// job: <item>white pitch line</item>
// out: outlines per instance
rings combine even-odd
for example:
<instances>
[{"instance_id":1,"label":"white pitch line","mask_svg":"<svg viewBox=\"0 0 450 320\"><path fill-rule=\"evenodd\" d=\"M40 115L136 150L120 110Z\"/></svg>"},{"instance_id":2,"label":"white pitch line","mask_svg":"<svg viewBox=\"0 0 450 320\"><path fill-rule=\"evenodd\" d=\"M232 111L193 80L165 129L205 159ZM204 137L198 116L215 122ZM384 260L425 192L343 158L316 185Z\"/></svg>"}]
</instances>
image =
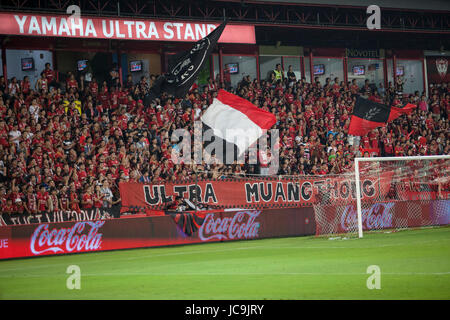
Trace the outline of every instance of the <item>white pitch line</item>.
<instances>
[{"instance_id":1,"label":"white pitch line","mask_svg":"<svg viewBox=\"0 0 450 320\"><path fill-rule=\"evenodd\" d=\"M129 271L124 273L90 273L80 275L83 277L98 277L105 276L109 277L114 276L175 276L292 276L350 276L367 275L367 273L323 273L303 272L269 273L230 273L164 273L142 272L130 273ZM419 275L430 276L449 275L450 272L415 272L393 273L384 272L380 275L416 276ZM65 275L59 275L52 274L48 275L0 275L0 278L30 278L53 277L65 277Z\"/></svg>"},{"instance_id":2,"label":"white pitch line","mask_svg":"<svg viewBox=\"0 0 450 320\"><path fill-rule=\"evenodd\" d=\"M117 258L109 259L107 257L89 261L79 261L79 265L85 265L101 263L112 263L116 261L121 261L119 262L159 257L196 254L205 254L241 250L264 249L374 249L382 247L386 247L407 245L411 245L414 243L405 241L404 243L399 243L382 245L378 244L374 246L329 246L294 246L287 244L284 246L275 246L271 245L265 246L236 247L224 249L208 250L185 251L181 252L171 252L160 254L152 254L138 255L126 258ZM0 266L0 272L4 272L22 270L30 270L53 267L64 267L68 265L68 263L63 263L59 264L49 264L25 266L7 269L2 269ZM415 243L423 244L437 241L442 242L442 240L429 240L427 241L420 241ZM156 248L136 248L139 249L163 249L155 247ZM64 257L64 254L59 256L48 256L53 258L60 257ZM115 251L104 251L104 253L112 253ZM76 257L76 255L66 256L65 257ZM114 252L120 252L119 250ZM84 258L89 256L83 256Z\"/></svg>"},{"instance_id":3,"label":"white pitch line","mask_svg":"<svg viewBox=\"0 0 450 320\"><path fill-rule=\"evenodd\" d=\"M172 252L161 254L139 255L133 257L125 258L104 259L104 258L97 259L93 261L83 261L77 262L81 265L103 263L119 261L128 261L133 260L150 258L167 256L186 255L192 254L213 253L231 251L238 250L257 249L261 249L268 248L265 246L261 246L259 247L245 247L214 250L210 250L206 251L205 250L191 251L176 252ZM46 268L54 266L66 266L71 263L63 263L59 264L47 264L35 266L34 265L30 266L18 267L10 269L4 269L0 268L0 272L14 271L18 270L22 270L37 269ZM162 249L160 248L136 248L139 249ZM51 257L63 257L66 255L61 255L59 256L48 256ZM115 251L104 251L104 253L111 253ZM75 257L75 255L70 256L65 257ZM124 249L125 252L128 249ZM119 250L114 252L120 252ZM101 251L96 253L102 253Z\"/></svg>"}]
</instances>

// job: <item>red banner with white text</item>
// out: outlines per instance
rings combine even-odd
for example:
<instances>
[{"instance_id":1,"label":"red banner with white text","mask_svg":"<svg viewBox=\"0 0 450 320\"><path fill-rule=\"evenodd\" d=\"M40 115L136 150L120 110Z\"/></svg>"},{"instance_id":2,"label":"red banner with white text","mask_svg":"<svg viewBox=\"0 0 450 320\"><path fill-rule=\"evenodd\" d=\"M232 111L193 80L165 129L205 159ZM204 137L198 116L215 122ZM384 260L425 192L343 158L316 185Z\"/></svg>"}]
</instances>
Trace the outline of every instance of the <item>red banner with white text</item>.
<instances>
[{"instance_id":1,"label":"red banner with white text","mask_svg":"<svg viewBox=\"0 0 450 320\"><path fill-rule=\"evenodd\" d=\"M321 202L333 203L335 201L340 204L356 199L356 186L353 176L342 176L287 178L219 179L192 181L154 185L128 182L119 184L122 204L122 212L133 211L144 211L164 207L177 196L185 199L194 200L218 208L266 208L311 206L316 203ZM387 173L371 177L366 177L361 182L361 193L364 200L374 200L385 196L389 190L392 174Z\"/></svg>"},{"instance_id":2,"label":"red banner with white text","mask_svg":"<svg viewBox=\"0 0 450 320\"><path fill-rule=\"evenodd\" d=\"M122 18L82 16L78 18L67 15L50 15L15 13L0 13L0 34L51 37L83 38L129 40L144 40L190 42L195 42L205 37L220 24L212 23L187 21ZM227 43L256 44L254 25L239 25L227 24L218 43Z\"/></svg>"}]
</instances>

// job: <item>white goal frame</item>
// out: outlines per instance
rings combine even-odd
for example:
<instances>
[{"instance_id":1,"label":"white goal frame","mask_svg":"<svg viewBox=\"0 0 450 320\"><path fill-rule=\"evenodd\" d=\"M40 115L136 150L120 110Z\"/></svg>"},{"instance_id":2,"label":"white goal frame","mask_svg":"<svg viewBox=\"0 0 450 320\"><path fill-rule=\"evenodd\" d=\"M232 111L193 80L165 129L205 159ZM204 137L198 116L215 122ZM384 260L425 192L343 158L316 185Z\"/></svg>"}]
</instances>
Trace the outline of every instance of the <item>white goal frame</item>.
<instances>
[{"instance_id":1,"label":"white goal frame","mask_svg":"<svg viewBox=\"0 0 450 320\"><path fill-rule=\"evenodd\" d=\"M399 161L422 160L427 160L450 159L450 155L432 155L430 156L416 156L394 157L382 157L362 158L358 157L354 159L355 163L355 171L356 193L357 207L358 229L358 237L361 238L363 237L361 199L361 192L359 166L359 162L371 162L394 161Z\"/></svg>"}]
</instances>

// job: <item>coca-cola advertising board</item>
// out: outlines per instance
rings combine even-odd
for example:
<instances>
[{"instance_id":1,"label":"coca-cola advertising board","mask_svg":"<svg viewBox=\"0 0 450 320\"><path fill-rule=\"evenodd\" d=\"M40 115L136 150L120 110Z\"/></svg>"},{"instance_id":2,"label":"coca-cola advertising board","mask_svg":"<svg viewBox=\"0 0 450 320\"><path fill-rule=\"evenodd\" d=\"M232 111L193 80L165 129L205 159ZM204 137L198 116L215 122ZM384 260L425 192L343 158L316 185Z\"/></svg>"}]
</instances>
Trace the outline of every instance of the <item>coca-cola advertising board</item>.
<instances>
[{"instance_id":1,"label":"coca-cola advertising board","mask_svg":"<svg viewBox=\"0 0 450 320\"><path fill-rule=\"evenodd\" d=\"M440 225L446 225L450 223L450 200L414 200L412 201L396 201L367 204L362 204L362 222L363 230L374 230L398 228L407 228ZM330 234L337 234L357 231L357 226L358 222L356 204L350 204L343 206L329 206L315 207L317 235Z\"/></svg>"},{"instance_id":2,"label":"coca-cola advertising board","mask_svg":"<svg viewBox=\"0 0 450 320\"><path fill-rule=\"evenodd\" d=\"M316 229L313 208L302 208L263 210L246 210L211 212L205 212L202 224L193 234L187 235L179 226L170 215L151 217L70 222L32 224L0 227L0 241L4 240L7 245L0 248L0 259L53 255L135 248L186 244L206 242L254 239L289 236L313 235Z\"/></svg>"}]
</instances>

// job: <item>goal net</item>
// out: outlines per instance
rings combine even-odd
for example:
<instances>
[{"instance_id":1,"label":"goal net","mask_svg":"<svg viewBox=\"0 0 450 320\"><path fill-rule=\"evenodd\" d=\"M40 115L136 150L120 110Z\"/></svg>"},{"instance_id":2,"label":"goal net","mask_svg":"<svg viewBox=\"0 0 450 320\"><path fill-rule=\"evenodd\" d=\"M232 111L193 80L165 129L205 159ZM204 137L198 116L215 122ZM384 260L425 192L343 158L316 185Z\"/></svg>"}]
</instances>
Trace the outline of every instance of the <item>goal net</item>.
<instances>
[{"instance_id":1,"label":"goal net","mask_svg":"<svg viewBox=\"0 0 450 320\"><path fill-rule=\"evenodd\" d=\"M322 197L315 205L317 235L337 235L348 237L362 237L365 231L389 229L399 229L430 226L445 225L450 224L450 156L417 156L410 157L355 158L355 174L349 174L344 177L349 180L348 185L352 185L351 196L347 200L340 203L330 201L328 197Z\"/></svg>"}]
</instances>

